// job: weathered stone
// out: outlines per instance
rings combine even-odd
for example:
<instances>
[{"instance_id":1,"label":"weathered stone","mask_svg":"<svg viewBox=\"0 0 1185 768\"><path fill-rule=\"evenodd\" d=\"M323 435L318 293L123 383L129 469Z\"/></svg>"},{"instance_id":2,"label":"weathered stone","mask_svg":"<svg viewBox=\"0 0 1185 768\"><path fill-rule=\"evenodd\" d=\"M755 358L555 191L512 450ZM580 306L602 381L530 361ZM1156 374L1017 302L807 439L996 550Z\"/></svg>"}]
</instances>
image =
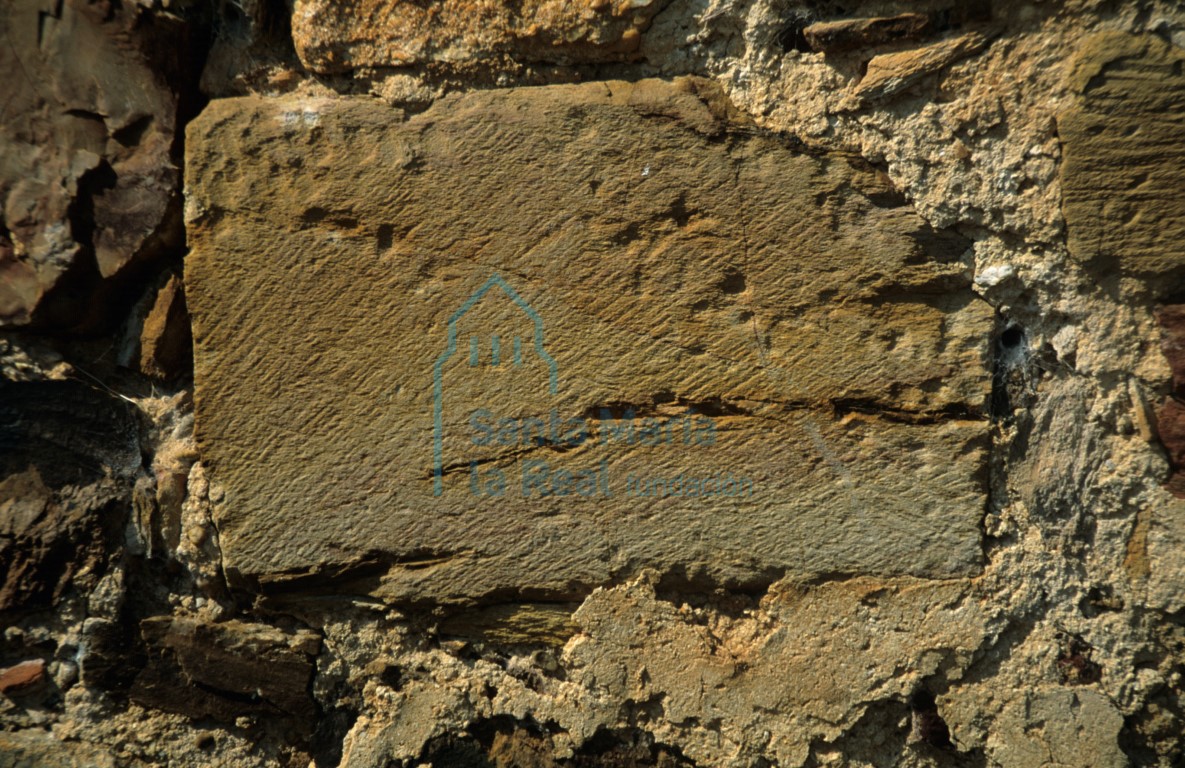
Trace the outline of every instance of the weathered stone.
<instances>
[{"instance_id":1,"label":"weathered stone","mask_svg":"<svg viewBox=\"0 0 1185 768\"><path fill-rule=\"evenodd\" d=\"M1063 150L1061 170L1068 247L1075 258L1105 266L1116 264L1129 273L1151 275L1172 272L1178 276L1185 266L1185 199L1180 192L1185 185L1185 149L1180 140L1185 131L1185 52L1155 37L1106 32L1084 41L1070 70L1068 86L1079 97L1057 119ZM1156 291L1164 296L1180 288L1180 282L1158 281Z\"/></svg>"},{"instance_id":2,"label":"weathered stone","mask_svg":"<svg viewBox=\"0 0 1185 768\"><path fill-rule=\"evenodd\" d=\"M35 686L45 680L45 661L41 659L35 659L21 662L8 668L0 669L0 693L11 695Z\"/></svg>"},{"instance_id":3,"label":"weathered stone","mask_svg":"<svg viewBox=\"0 0 1185 768\"><path fill-rule=\"evenodd\" d=\"M979 52L987 46L990 38L982 32L969 33L914 49L875 56L868 63L866 73L854 87L848 106L856 106L863 103L883 99L903 91L925 77L936 73L958 61Z\"/></svg>"},{"instance_id":4,"label":"weathered stone","mask_svg":"<svg viewBox=\"0 0 1185 768\"><path fill-rule=\"evenodd\" d=\"M622 712L634 714L652 743L673 744L694 765L751 765L761 759L784 766L809 765L813 746L843 739L851 746L860 723L889 707L905 716L878 731L878 754L904 747L909 726L906 700L940 669L954 678L972 662L992 620L968 581L852 579L811 586L778 583L765 598L730 618L707 606L701 608L657 596L652 573L638 579L592 593L573 617L580 631L566 644L560 656L564 680L519 681L502 674L485 680L497 686L492 712L547 722L570 743L551 746L545 765L602 765L555 758L581 744L589 751ZM475 679L461 679L451 671L471 662L444 660L436 652L415 656L413 664L444 665L394 688L370 687L367 717L359 718L344 742L342 768L370 768L410 760L450 730L440 712L470 725L479 713L492 714L484 697L471 693L490 687ZM493 664L477 662L476 676L489 674ZM697 591L687 596L699 606L706 595Z\"/></svg>"},{"instance_id":5,"label":"weathered stone","mask_svg":"<svg viewBox=\"0 0 1185 768\"><path fill-rule=\"evenodd\" d=\"M1151 509L1144 539L1144 566L1142 575L1144 582L1143 604L1149 608L1171 614L1185 610L1185 558L1181 557L1185 549L1185 501L1180 500L1183 495L1179 490L1172 499L1166 494L1160 503Z\"/></svg>"},{"instance_id":6,"label":"weathered stone","mask_svg":"<svg viewBox=\"0 0 1185 768\"><path fill-rule=\"evenodd\" d=\"M685 620L687 611L655 598L654 590L643 582L595 593L575 615L585 635L568 646L569 679L593 682L604 690L605 700L616 703L662 700L664 721L673 724L718 719L727 724L717 736L739 745L756 736L744 733L744 716L735 719L729 714L755 710L776 713L788 724L764 748L781 765L803 765L814 741L835 739L863 716L870 701L889 698L905 700L938 665L965 666L978 643L987 619L966 581L886 583L859 578L807 588L788 584L773 588L764 606L770 618L788 622L767 635L744 623L722 637ZM676 738L686 754L698 763L710 749L707 742Z\"/></svg>"},{"instance_id":7,"label":"weathered stone","mask_svg":"<svg viewBox=\"0 0 1185 768\"><path fill-rule=\"evenodd\" d=\"M296 0L293 15L293 36L298 55L306 67L319 72L334 72L363 67L396 66L428 62L481 63L492 57L504 56L530 61L568 64L622 60L635 52L652 17L665 5L664 0L532 0L516 3L490 2L486 0L452 0L426 5L408 0L359 0L350 3L331 0Z\"/></svg>"},{"instance_id":8,"label":"weathered stone","mask_svg":"<svg viewBox=\"0 0 1185 768\"><path fill-rule=\"evenodd\" d=\"M166 239L179 240L177 208L179 172L169 159L175 131L176 96L167 89L139 51L141 35L170 37L130 10L115 8L109 3L66 2L52 3L22 0L0 7L0 29L5 30L5 44L0 47L0 70L6 74L4 117L0 122L0 291L0 324L25 324L80 254L92 255L100 277L110 277L139 254ZM78 323L87 306L74 297L47 310L46 322L55 326Z\"/></svg>"},{"instance_id":9,"label":"weathered stone","mask_svg":"<svg viewBox=\"0 0 1185 768\"><path fill-rule=\"evenodd\" d=\"M921 13L906 13L891 17L859 18L822 22L809 25L802 32L813 50L830 53L838 53L858 48L918 37L926 31L930 25L929 16Z\"/></svg>"},{"instance_id":10,"label":"weathered stone","mask_svg":"<svg viewBox=\"0 0 1185 768\"><path fill-rule=\"evenodd\" d=\"M140 369L145 374L161 379L172 379L186 371L192 358L192 343L189 320L181 280L177 275L170 275L158 292L141 326L139 347Z\"/></svg>"},{"instance_id":11,"label":"weathered stone","mask_svg":"<svg viewBox=\"0 0 1185 768\"><path fill-rule=\"evenodd\" d=\"M272 626L232 620L216 624L186 616L160 616L141 621L141 633L149 650L149 663L136 679L130 694L135 701L151 707L194 717L214 717L228 721L245 714L271 714L291 719L303 730L311 729L316 710L308 690L313 658L319 652L320 642L318 635L303 629L289 634Z\"/></svg>"},{"instance_id":12,"label":"weathered stone","mask_svg":"<svg viewBox=\"0 0 1185 768\"><path fill-rule=\"evenodd\" d=\"M981 415L991 382L984 363L992 313L970 291L960 256L967 241L931 230L906 207L880 207L858 190L874 184L844 159L793 152L777 137L735 132L695 94L705 83L685 80L511 90L450 98L407 122L372 100L226 100L213 103L189 131L187 208L192 250L185 273L195 333L198 447L224 494L215 508L225 567L238 584L273 587L362 568L372 592L394 598L468 597L500 590L570 594L645 564L734 585L786 571L804 575L855 571L951 576L979 570L986 424ZM512 364L514 336L521 338L521 365Z\"/></svg>"},{"instance_id":13,"label":"weathered stone","mask_svg":"<svg viewBox=\"0 0 1185 768\"><path fill-rule=\"evenodd\" d=\"M996 731L988 741L988 750L995 763L1002 765L1073 765L1085 768L1124 768L1130 764L1117 742L1123 723L1123 716L1103 694L1096 691L1077 689L1055 688L1029 692L1008 707L1001 718Z\"/></svg>"},{"instance_id":14,"label":"weathered stone","mask_svg":"<svg viewBox=\"0 0 1185 768\"><path fill-rule=\"evenodd\" d=\"M0 379L0 611L37 605L46 606L69 587L82 587L79 573L88 572L88 581L97 577L107 556L106 544L121 530L121 506L130 497L131 479L139 470L140 456L134 415L123 401L100 390L72 381L10 383Z\"/></svg>"},{"instance_id":15,"label":"weathered stone","mask_svg":"<svg viewBox=\"0 0 1185 768\"><path fill-rule=\"evenodd\" d=\"M79 667L81 681L87 686L107 691L127 691L139 670L134 662L136 645L136 627L104 618L90 617L83 624L81 633L82 639Z\"/></svg>"}]
</instances>

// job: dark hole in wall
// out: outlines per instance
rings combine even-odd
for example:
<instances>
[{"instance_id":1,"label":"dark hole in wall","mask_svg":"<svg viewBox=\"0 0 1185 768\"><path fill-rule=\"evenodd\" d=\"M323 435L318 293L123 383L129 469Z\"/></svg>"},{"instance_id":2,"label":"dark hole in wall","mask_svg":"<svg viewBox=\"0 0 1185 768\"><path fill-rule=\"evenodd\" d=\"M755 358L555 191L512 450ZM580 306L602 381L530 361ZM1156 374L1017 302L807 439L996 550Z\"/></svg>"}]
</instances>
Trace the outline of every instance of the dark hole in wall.
<instances>
[{"instance_id":1,"label":"dark hole in wall","mask_svg":"<svg viewBox=\"0 0 1185 768\"><path fill-rule=\"evenodd\" d=\"M1011 418L1014 410L1024 404L1028 397L1028 358L1026 352L1027 336L1023 327L1009 322L999 334L995 342L994 366L991 395L990 412L993 420L1005 420Z\"/></svg>"},{"instance_id":2,"label":"dark hole in wall","mask_svg":"<svg viewBox=\"0 0 1185 768\"><path fill-rule=\"evenodd\" d=\"M791 51L808 52L813 52L803 32L811 21L804 19L797 19L792 21L778 33L776 40L781 52L786 53Z\"/></svg>"},{"instance_id":3,"label":"dark hole in wall","mask_svg":"<svg viewBox=\"0 0 1185 768\"><path fill-rule=\"evenodd\" d=\"M934 694L925 688L919 688L910 697L909 704L912 715L912 727L915 734L921 741L933 747L946 750L953 750L954 746L947 723L940 715Z\"/></svg>"},{"instance_id":4,"label":"dark hole in wall","mask_svg":"<svg viewBox=\"0 0 1185 768\"><path fill-rule=\"evenodd\" d=\"M93 386L74 381L39 381L10 383L0 378L0 479L33 465L50 489L90 484L104 477L109 467L118 472L134 468L141 460L134 412L124 401Z\"/></svg>"},{"instance_id":5,"label":"dark hole in wall","mask_svg":"<svg viewBox=\"0 0 1185 768\"><path fill-rule=\"evenodd\" d=\"M744 273L735 269L727 269L718 284L721 291L726 294L737 294L743 292L746 287L746 279Z\"/></svg>"},{"instance_id":6,"label":"dark hole in wall","mask_svg":"<svg viewBox=\"0 0 1185 768\"><path fill-rule=\"evenodd\" d=\"M1094 648L1080 636L1064 633L1059 633L1060 650L1055 665L1063 683L1067 685L1084 685L1096 683L1101 679L1103 667L1092 659Z\"/></svg>"},{"instance_id":7,"label":"dark hole in wall","mask_svg":"<svg viewBox=\"0 0 1185 768\"><path fill-rule=\"evenodd\" d=\"M383 224L378 227L376 236L377 246L380 252L387 250L392 247L394 240L394 229L393 225L387 224Z\"/></svg>"},{"instance_id":8,"label":"dark hole in wall","mask_svg":"<svg viewBox=\"0 0 1185 768\"><path fill-rule=\"evenodd\" d=\"M345 737L353 727L359 714L351 708L338 708L327 711L323 711L317 721L311 740L311 747L316 758L316 766L337 766L341 761Z\"/></svg>"},{"instance_id":9,"label":"dark hole in wall","mask_svg":"<svg viewBox=\"0 0 1185 768\"><path fill-rule=\"evenodd\" d=\"M149 127L152 125L154 118L150 115L144 115L130 122L126 125L116 130L112 133L112 138L124 146L129 147L138 145L142 140Z\"/></svg>"},{"instance_id":10,"label":"dark hole in wall","mask_svg":"<svg viewBox=\"0 0 1185 768\"><path fill-rule=\"evenodd\" d=\"M1000 347L1006 350L1018 348L1024 343L1025 335L1023 329L1018 326L1012 326L1005 329L1000 336Z\"/></svg>"},{"instance_id":11,"label":"dark hole in wall","mask_svg":"<svg viewBox=\"0 0 1185 768\"><path fill-rule=\"evenodd\" d=\"M991 21L993 14L991 0L966 0L950 7L934 12L931 16L931 26L935 31L940 32L959 29L966 25Z\"/></svg>"},{"instance_id":12,"label":"dark hole in wall","mask_svg":"<svg viewBox=\"0 0 1185 768\"><path fill-rule=\"evenodd\" d=\"M464 733L443 735L429 742L420 757L420 762L459 768L518 768L523 765L541 768L639 768L661 765L665 768L688 768L695 765L676 748L656 741L652 734L640 728L600 729L569 758L555 759L551 733L555 729L546 729L530 721L499 716L477 722Z\"/></svg>"}]
</instances>

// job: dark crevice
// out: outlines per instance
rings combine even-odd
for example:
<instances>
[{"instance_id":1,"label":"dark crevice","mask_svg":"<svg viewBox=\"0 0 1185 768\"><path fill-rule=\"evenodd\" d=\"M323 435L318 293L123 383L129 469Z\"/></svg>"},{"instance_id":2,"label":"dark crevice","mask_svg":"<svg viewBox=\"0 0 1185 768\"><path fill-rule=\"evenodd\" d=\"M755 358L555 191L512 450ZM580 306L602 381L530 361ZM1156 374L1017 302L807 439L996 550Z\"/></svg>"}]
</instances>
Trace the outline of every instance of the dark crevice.
<instances>
[{"instance_id":1,"label":"dark crevice","mask_svg":"<svg viewBox=\"0 0 1185 768\"><path fill-rule=\"evenodd\" d=\"M936 424L951 421L979 421L985 417L976 409L964 404L950 404L940 409L929 411L916 411L893 407L874 400L853 398L838 398L830 401L833 411L838 419L852 413L857 413L875 416L889 422L918 425Z\"/></svg>"},{"instance_id":2,"label":"dark crevice","mask_svg":"<svg viewBox=\"0 0 1185 768\"><path fill-rule=\"evenodd\" d=\"M808 53L813 51L805 35L804 31L810 22L806 19L799 18L791 21L777 34L776 41L782 53L793 51Z\"/></svg>"},{"instance_id":3,"label":"dark crevice","mask_svg":"<svg viewBox=\"0 0 1185 768\"><path fill-rule=\"evenodd\" d=\"M112 137L121 144L128 147L139 145L148 129L152 126L154 119L151 115L145 115L132 121L126 125L112 132Z\"/></svg>"}]
</instances>

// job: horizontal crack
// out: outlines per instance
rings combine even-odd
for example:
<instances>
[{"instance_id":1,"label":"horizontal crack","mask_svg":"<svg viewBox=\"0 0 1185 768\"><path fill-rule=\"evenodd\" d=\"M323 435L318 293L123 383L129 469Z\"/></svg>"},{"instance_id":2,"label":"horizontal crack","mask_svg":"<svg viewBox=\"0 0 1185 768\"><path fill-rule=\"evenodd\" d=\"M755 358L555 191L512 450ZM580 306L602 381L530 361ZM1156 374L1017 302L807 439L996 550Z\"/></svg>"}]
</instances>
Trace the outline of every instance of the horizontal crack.
<instances>
[{"instance_id":1,"label":"horizontal crack","mask_svg":"<svg viewBox=\"0 0 1185 768\"><path fill-rule=\"evenodd\" d=\"M830 400L831 407L838 418L853 413L857 413L874 416L891 422L916 425L926 425L954 421L983 421L986 417L977 410L965 404L949 404L939 409L919 411L893 407L868 399L841 399Z\"/></svg>"}]
</instances>

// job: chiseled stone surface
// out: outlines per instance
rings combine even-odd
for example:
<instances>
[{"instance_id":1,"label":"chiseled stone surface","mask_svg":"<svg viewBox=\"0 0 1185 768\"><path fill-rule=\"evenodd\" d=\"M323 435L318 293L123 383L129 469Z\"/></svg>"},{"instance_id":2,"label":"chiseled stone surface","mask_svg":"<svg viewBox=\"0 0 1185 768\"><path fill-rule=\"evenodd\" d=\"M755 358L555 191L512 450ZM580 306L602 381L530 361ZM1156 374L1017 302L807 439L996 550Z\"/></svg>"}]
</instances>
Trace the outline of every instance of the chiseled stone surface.
<instances>
[{"instance_id":1,"label":"chiseled stone surface","mask_svg":"<svg viewBox=\"0 0 1185 768\"><path fill-rule=\"evenodd\" d=\"M1094 36L1083 44L1069 73L1069 84L1077 96L1057 120L1065 158L1061 170L1068 246L1073 256L1105 266L1116 263L1129 273L1152 274L1185 270L1185 197L1180 193L1185 183L1185 150L1180 139L1185 132L1185 52L1152 35L1138 36L1114 32ZM1158 285L1166 295L1180 288L1180 281Z\"/></svg>"},{"instance_id":2,"label":"chiseled stone surface","mask_svg":"<svg viewBox=\"0 0 1185 768\"><path fill-rule=\"evenodd\" d=\"M198 441L221 497L215 513L229 576L258 585L366 563L385 574L368 589L392 598L471 597L499 590L564 594L646 566L738 585L786 571L806 577L833 572L951 576L977 572L985 491L987 352L992 313L968 289L961 237L931 230L907 208L884 195L875 175L842 157L806 155L732 120L726 100L702 80L517 89L452 98L403 123L399 113L367 100L234 99L212 103L189 130L187 215L192 251L185 270L195 331ZM521 366L513 364L512 338L520 339ZM435 434L440 434L440 479L436 482ZM440 422L434 421L439 360ZM445 357L455 316L455 353Z\"/></svg>"},{"instance_id":3,"label":"chiseled stone surface","mask_svg":"<svg viewBox=\"0 0 1185 768\"><path fill-rule=\"evenodd\" d=\"M532 61L564 63L618 61L636 52L652 17L667 3L661 0L528 0L514 4L484 0L451 0L428 4L406 0L359 0L351 3L334 0L296 0L292 19L294 44L302 62L313 71L332 72L367 67L397 66L428 62L478 62L490 57L510 54Z\"/></svg>"}]
</instances>

